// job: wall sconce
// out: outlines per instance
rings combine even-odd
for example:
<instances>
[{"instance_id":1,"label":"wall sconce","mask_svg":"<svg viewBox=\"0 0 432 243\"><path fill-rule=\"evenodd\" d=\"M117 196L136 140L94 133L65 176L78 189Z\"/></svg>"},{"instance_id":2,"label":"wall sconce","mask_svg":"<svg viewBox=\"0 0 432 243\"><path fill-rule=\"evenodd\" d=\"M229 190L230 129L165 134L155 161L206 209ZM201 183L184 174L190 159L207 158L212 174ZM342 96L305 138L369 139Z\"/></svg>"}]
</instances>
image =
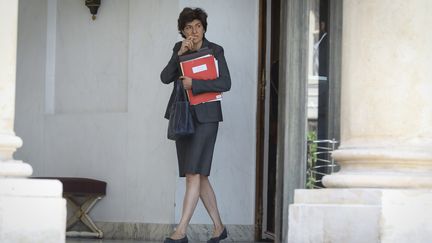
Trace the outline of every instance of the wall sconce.
<instances>
[{"instance_id":1,"label":"wall sconce","mask_svg":"<svg viewBox=\"0 0 432 243\"><path fill-rule=\"evenodd\" d=\"M90 12L92 15L92 20L95 20L96 18L96 16L99 6L100 8L101 0L85 0L85 5L89 8Z\"/></svg>"}]
</instances>

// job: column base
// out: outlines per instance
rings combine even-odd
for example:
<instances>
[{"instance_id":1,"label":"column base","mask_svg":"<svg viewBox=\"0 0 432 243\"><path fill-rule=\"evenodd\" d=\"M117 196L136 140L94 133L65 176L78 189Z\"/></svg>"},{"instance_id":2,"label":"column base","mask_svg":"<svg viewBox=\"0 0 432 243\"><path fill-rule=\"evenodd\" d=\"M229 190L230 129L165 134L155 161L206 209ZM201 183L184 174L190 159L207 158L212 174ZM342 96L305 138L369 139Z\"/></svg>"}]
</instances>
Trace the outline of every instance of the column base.
<instances>
[{"instance_id":1,"label":"column base","mask_svg":"<svg viewBox=\"0 0 432 243\"><path fill-rule=\"evenodd\" d=\"M6 161L4 162L0 161L0 176L3 177L27 177L31 175L33 171L32 167L28 164L21 161L18 161L12 160L10 161Z\"/></svg>"},{"instance_id":2,"label":"column base","mask_svg":"<svg viewBox=\"0 0 432 243\"><path fill-rule=\"evenodd\" d=\"M8 133L0 132L0 161L4 161L13 160L12 156L16 149L22 146L23 142L21 138L17 137L13 132Z\"/></svg>"},{"instance_id":3,"label":"column base","mask_svg":"<svg viewBox=\"0 0 432 243\"><path fill-rule=\"evenodd\" d=\"M332 157L336 160L341 167L339 172L328 175L323 178L323 184L328 188L384 188L405 189L409 188L418 189L432 188L432 159L431 146L409 145L401 146L403 145L370 145L366 146L360 144L343 145L337 150L332 153ZM365 144L372 143L364 141ZM426 140L424 144L429 144Z\"/></svg>"},{"instance_id":4,"label":"column base","mask_svg":"<svg viewBox=\"0 0 432 243\"><path fill-rule=\"evenodd\" d=\"M0 242L21 242L26 243L35 242L54 243L65 242L66 214L66 202L62 197L62 184L58 181L54 180L5 178L0 180Z\"/></svg>"},{"instance_id":5,"label":"column base","mask_svg":"<svg viewBox=\"0 0 432 243\"><path fill-rule=\"evenodd\" d=\"M289 242L301 243L305 242L360 243L366 242L371 243L391 243L395 242L402 243L415 243L429 242L432 237L432 196L432 190L414 189L321 189L317 190L295 190L295 203L290 205L289 216L289 232L288 236Z\"/></svg>"}]
</instances>

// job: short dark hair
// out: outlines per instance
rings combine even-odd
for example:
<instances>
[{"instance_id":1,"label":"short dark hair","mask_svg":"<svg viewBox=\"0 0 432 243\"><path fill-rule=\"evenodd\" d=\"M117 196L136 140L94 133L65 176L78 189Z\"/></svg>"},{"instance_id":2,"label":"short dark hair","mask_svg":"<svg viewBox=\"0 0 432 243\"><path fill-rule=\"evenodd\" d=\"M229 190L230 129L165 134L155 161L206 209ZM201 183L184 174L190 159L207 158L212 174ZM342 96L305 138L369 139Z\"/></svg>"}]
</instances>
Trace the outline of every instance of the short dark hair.
<instances>
[{"instance_id":1,"label":"short dark hair","mask_svg":"<svg viewBox=\"0 0 432 243\"><path fill-rule=\"evenodd\" d=\"M178 20L178 29L183 38L187 38L186 37L182 32L182 31L186 26L187 23L191 22L196 19L201 21L202 24L205 32L207 29L207 14L203 9L199 8L194 8L194 9L187 7L185 7L180 14Z\"/></svg>"}]
</instances>

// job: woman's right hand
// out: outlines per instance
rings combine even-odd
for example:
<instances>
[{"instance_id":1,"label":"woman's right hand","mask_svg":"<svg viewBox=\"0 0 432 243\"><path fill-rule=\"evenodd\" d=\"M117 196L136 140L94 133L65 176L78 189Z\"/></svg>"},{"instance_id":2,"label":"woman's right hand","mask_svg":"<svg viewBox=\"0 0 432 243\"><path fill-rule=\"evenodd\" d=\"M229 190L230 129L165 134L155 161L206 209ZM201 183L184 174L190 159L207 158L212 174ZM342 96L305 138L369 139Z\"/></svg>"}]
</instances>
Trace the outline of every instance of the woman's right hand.
<instances>
[{"instance_id":1,"label":"woman's right hand","mask_svg":"<svg viewBox=\"0 0 432 243\"><path fill-rule=\"evenodd\" d=\"M189 37L183 40L182 43L180 50L179 49L178 54L179 56L183 54L189 50L192 50L194 45L193 42L193 38L194 37L190 36Z\"/></svg>"}]
</instances>

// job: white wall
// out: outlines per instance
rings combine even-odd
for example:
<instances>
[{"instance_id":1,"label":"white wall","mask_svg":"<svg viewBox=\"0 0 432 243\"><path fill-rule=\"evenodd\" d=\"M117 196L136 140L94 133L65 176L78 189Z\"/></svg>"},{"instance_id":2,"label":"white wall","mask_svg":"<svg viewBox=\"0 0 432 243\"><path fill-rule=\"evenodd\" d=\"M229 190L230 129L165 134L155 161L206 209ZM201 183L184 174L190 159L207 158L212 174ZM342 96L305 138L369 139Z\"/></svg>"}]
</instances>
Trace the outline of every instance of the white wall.
<instances>
[{"instance_id":1,"label":"white wall","mask_svg":"<svg viewBox=\"0 0 432 243\"><path fill-rule=\"evenodd\" d=\"M177 165L174 143L166 139L167 122L163 117L171 86L163 85L159 79L159 73L170 57L173 44L179 39L176 28L178 14L184 5L202 6L209 13L207 39L223 45L231 73L233 89L225 95L223 101L224 121L220 126L214 157L211 179L217 194L222 216L226 224L253 224L254 213L255 155L255 125L257 62L258 1L212 1L132 0L103 0L96 20L92 22L90 14L82 1L58 0L20 0L17 82L17 94L15 131L24 141L24 145L14 156L33 165L35 176L83 176L108 181L107 197L96 206L92 213L95 221L120 222L173 223L181 209L183 181L177 178ZM193 219L193 223L211 223L208 217L200 207Z\"/></svg>"}]
</instances>

